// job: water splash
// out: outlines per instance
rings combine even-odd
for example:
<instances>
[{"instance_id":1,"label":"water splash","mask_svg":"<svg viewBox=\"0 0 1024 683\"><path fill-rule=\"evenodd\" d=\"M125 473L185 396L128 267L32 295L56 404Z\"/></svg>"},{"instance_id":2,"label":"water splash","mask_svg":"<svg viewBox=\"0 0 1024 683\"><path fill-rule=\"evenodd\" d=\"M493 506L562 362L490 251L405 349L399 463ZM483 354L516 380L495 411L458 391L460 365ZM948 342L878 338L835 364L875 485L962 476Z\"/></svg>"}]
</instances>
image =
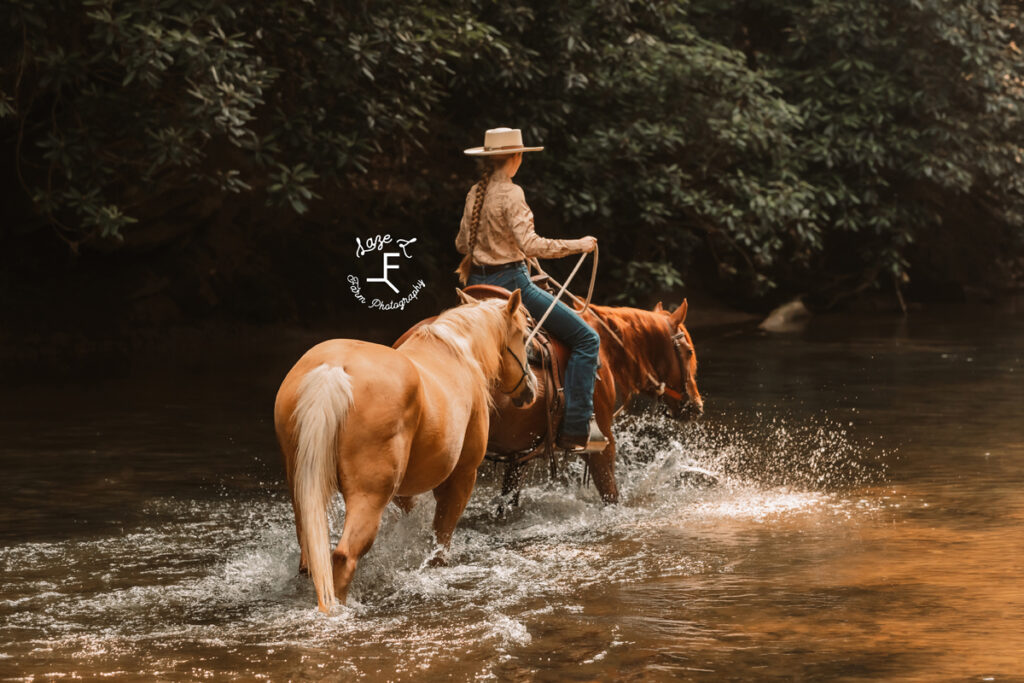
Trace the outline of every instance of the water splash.
<instances>
[{"instance_id":1,"label":"water splash","mask_svg":"<svg viewBox=\"0 0 1024 683\"><path fill-rule=\"evenodd\" d=\"M879 476L868 451L855 445L844 430L829 422L795 423L767 417L745 429L708 424L682 426L649 416L625 421L619 427L621 505L602 507L593 488L581 486L582 465L571 463L567 485L537 480L522 491L522 505L503 517L494 517L494 480L485 473L453 540L448 567L425 568L433 546L430 529L434 502L426 495L409 516L389 507L373 550L360 563L348 603L326 618L318 613L308 578L297 575L298 557L291 507L280 488L259 499L243 493L210 501L156 499L149 504L152 518L170 521L116 535L51 543L25 543L0 550L4 591L0 604L0 669L5 661L78 661L124 671L195 673L176 652L218 653L213 662L231 652L241 671L257 672L276 649L321 664L327 656L335 673L367 673L358 655L365 643L382 643L412 674L442 657L486 660L532 642L525 621L539 609L573 609L573 596L591 587L729 570L718 559L697 553L666 552L656 532L738 520L759 524L799 514L834 514L862 503L844 499L843 490ZM332 516L337 539L344 508L339 498ZM339 646L349 658L337 662Z\"/></svg>"},{"instance_id":2,"label":"water splash","mask_svg":"<svg viewBox=\"0 0 1024 683\"><path fill-rule=\"evenodd\" d=\"M776 414L756 413L740 426L707 421L682 424L663 416L648 413L626 419L617 424L620 443L619 454L623 461L645 464L656 462L707 477L724 484L795 487L815 491L832 491L861 486L884 479L887 453L876 448L874 443L859 443L853 439L848 426L825 415L797 420ZM698 478L696 483L712 483Z\"/></svg>"}]
</instances>

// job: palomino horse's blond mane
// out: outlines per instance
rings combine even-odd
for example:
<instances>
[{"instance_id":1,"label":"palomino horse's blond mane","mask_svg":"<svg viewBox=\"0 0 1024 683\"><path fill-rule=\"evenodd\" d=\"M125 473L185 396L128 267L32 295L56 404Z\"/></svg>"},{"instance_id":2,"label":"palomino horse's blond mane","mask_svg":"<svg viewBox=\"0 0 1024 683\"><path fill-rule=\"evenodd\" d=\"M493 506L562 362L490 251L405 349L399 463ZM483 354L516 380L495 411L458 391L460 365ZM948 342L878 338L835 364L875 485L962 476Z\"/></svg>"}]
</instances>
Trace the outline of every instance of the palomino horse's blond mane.
<instances>
[{"instance_id":1,"label":"palomino horse's blond mane","mask_svg":"<svg viewBox=\"0 0 1024 683\"><path fill-rule=\"evenodd\" d=\"M501 361L505 328L503 313L506 304L505 300L491 299L449 309L441 313L437 319L414 330L404 344L409 344L419 340L433 340L439 342L458 359L470 367L476 379L473 384L481 394L478 398L492 408L494 399L487 378L495 376ZM486 311L490 315L479 316L480 309Z\"/></svg>"}]
</instances>

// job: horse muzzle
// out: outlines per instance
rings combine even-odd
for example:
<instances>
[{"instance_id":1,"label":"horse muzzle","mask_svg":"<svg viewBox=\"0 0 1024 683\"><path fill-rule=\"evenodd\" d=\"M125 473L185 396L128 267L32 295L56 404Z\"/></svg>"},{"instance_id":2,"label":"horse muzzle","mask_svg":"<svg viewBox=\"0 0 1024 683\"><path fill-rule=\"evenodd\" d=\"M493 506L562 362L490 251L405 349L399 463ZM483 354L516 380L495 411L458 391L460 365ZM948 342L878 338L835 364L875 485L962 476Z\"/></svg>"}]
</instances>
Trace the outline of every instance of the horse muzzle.
<instances>
[{"instance_id":1,"label":"horse muzzle","mask_svg":"<svg viewBox=\"0 0 1024 683\"><path fill-rule=\"evenodd\" d=\"M520 408L526 407L532 404L535 400L535 393L532 388L528 388L512 399L512 402L515 407Z\"/></svg>"},{"instance_id":2,"label":"horse muzzle","mask_svg":"<svg viewBox=\"0 0 1024 683\"><path fill-rule=\"evenodd\" d=\"M675 418L682 421L695 421L702 417L704 413L703 401L696 401L690 400L685 403L681 403L675 411Z\"/></svg>"},{"instance_id":3,"label":"horse muzzle","mask_svg":"<svg viewBox=\"0 0 1024 683\"><path fill-rule=\"evenodd\" d=\"M537 396L535 375L531 371L526 380L526 385L523 390L511 398L513 405L518 408L528 407L533 404Z\"/></svg>"}]
</instances>

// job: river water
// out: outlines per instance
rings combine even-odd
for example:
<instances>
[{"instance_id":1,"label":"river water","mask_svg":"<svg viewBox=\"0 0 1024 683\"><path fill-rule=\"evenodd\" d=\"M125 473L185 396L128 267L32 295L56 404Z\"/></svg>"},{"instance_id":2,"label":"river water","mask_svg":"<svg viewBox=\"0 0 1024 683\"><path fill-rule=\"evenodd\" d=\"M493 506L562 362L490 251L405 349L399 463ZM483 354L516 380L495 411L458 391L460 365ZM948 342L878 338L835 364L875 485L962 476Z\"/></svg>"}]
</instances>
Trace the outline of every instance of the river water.
<instances>
[{"instance_id":1,"label":"river water","mask_svg":"<svg viewBox=\"0 0 1024 683\"><path fill-rule=\"evenodd\" d=\"M537 474L516 511L496 516L496 472L488 464L454 539L450 567L429 569L431 501L425 500L408 517L390 510L376 544L359 568L348 606L319 615L309 580L297 574L298 553L271 420L273 395L287 368L315 338L297 332L281 343L222 349L209 360L172 358L56 379L10 382L0 389L0 579L0 679L110 677L136 679L595 680L760 679L1010 680L1024 675L1024 317L1011 311L948 309L908 317L824 318L797 335L773 336L740 327L694 331L708 415L698 424L679 426L643 416L622 423L621 505L603 507L591 486L549 484Z\"/></svg>"}]
</instances>

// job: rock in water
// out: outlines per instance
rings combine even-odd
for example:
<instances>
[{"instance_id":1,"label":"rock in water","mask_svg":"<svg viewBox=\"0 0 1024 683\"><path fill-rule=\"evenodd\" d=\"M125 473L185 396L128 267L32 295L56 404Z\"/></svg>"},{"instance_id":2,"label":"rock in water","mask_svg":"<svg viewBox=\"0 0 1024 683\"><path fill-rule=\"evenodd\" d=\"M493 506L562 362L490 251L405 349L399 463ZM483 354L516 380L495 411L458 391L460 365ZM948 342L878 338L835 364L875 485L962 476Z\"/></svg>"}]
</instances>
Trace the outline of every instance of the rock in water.
<instances>
[{"instance_id":1,"label":"rock in water","mask_svg":"<svg viewBox=\"0 0 1024 683\"><path fill-rule=\"evenodd\" d=\"M776 308L760 323L759 328L771 332L798 332L803 330L812 315L801 300L797 299Z\"/></svg>"}]
</instances>

